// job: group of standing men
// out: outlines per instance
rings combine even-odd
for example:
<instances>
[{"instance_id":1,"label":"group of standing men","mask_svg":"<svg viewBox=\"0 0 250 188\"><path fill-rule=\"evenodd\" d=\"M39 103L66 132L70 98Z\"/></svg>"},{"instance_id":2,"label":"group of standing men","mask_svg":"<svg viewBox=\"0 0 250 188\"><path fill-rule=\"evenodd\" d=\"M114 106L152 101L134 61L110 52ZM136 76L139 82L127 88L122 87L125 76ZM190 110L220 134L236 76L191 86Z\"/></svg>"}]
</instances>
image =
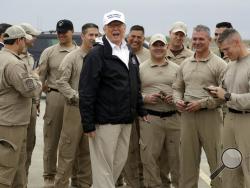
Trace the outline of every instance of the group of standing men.
<instances>
[{"instance_id":1,"label":"group of standing men","mask_svg":"<svg viewBox=\"0 0 250 188\"><path fill-rule=\"evenodd\" d=\"M191 188L198 187L199 167L202 146L206 154L211 173L219 166L221 151L233 146L242 152L243 159L242 166L236 170L226 170L221 177L216 178L210 183L213 188L237 188L250 187L249 160L248 124L250 116L249 95L249 80L250 56L238 32L234 29L217 29L219 37L216 41L220 48L220 54L230 60L228 64L209 49L211 38L210 28L199 24L193 29L192 38L193 53L183 45L187 32L187 26L182 22L174 23L169 32L170 39L169 44L163 34L155 34L149 40L149 51L143 47L144 37L144 28L138 25L132 26L125 42L126 23L124 14L118 11L110 11L104 15L103 22L105 34L93 48L95 40L99 35L99 27L91 22L82 26L82 44L79 48L72 39L74 28L70 20L59 20L56 27L59 43L45 49L41 56L38 69L32 71L32 58L27 49L39 32L28 24L10 26L3 34L3 38L5 46L0 53L0 148L0 187L26 187L29 166L35 142L35 120L39 104L39 97L42 89L46 94L46 108L44 118L44 187L69 187L69 177L73 186L84 188L114 188L120 174L124 176L130 186L137 188L141 187L156 188L170 188L171 183L174 188ZM221 105L227 101L228 110L224 123ZM223 23L217 26L224 27Z\"/></svg>"}]
</instances>

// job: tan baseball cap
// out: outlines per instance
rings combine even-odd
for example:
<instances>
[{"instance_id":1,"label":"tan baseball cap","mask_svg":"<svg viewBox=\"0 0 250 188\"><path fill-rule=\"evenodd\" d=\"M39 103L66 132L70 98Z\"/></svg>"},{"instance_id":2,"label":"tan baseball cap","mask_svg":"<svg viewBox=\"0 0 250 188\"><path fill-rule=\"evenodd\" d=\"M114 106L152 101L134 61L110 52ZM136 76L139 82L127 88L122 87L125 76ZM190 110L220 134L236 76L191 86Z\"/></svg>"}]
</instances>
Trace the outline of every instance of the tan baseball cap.
<instances>
[{"instance_id":1,"label":"tan baseball cap","mask_svg":"<svg viewBox=\"0 0 250 188\"><path fill-rule=\"evenodd\" d=\"M34 36L37 36L41 34L41 31L38 30L30 24L28 23L21 23L20 25L24 30L26 33L27 34Z\"/></svg>"},{"instance_id":2,"label":"tan baseball cap","mask_svg":"<svg viewBox=\"0 0 250 188\"><path fill-rule=\"evenodd\" d=\"M174 23L173 24L171 27L170 31L174 33L179 32L183 32L186 36L187 34L187 26L184 22L178 21Z\"/></svg>"},{"instance_id":3,"label":"tan baseball cap","mask_svg":"<svg viewBox=\"0 0 250 188\"><path fill-rule=\"evenodd\" d=\"M105 14L104 13L103 21L103 25L106 25L112 22L113 21L119 21L125 24L125 17L123 13L115 10L113 10L109 12Z\"/></svg>"},{"instance_id":4,"label":"tan baseball cap","mask_svg":"<svg viewBox=\"0 0 250 188\"><path fill-rule=\"evenodd\" d=\"M149 45L151 45L157 41L159 41L163 42L166 46L167 42L166 38L163 34L157 33L159 34L155 34L150 38Z\"/></svg>"},{"instance_id":5,"label":"tan baseball cap","mask_svg":"<svg viewBox=\"0 0 250 188\"><path fill-rule=\"evenodd\" d=\"M4 35L3 39L4 37L4 40L16 39L24 37L25 38L29 40L32 40L32 36L28 34L26 34L26 32L21 28L23 27L16 25L14 25L10 27L5 31Z\"/></svg>"}]
</instances>

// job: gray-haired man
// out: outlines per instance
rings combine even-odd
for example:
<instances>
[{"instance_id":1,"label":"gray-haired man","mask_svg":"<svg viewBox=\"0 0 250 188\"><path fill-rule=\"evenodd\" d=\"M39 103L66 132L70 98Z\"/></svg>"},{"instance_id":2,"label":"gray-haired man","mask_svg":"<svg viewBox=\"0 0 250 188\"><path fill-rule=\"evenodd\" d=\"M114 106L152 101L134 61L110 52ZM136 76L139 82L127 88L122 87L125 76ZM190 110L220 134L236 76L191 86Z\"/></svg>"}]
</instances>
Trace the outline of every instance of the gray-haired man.
<instances>
[{"instance_id":1,"label":"gray-haired man","mask_svg":"<svg viewBox=\"0 0 250 188\"><path fill-rule=\"evenodd\" d=\"M211 85L218 86L221 82L222 76L227 64L220 58L214 54L209 49L209 45L211 40L209 28L203 25L199 25L194 28L192 36L192 45L195 50L195 54L184 61L181 65L175 82L173 86L174 92L174 100L179 111L182 112L181 119L181 139L180 162L180 170L181 174L180 181L180 188L191 188L198 187L199 170L201 151L202 146L206 154L211 172L217 168L220 151L220 130L223 124L222 117L222 112L220 108L221 101L210 96L208 92L202 89ZM218 178L211 182L213 187L221 188L219 179Z\"/></svg>"}]
</instances>

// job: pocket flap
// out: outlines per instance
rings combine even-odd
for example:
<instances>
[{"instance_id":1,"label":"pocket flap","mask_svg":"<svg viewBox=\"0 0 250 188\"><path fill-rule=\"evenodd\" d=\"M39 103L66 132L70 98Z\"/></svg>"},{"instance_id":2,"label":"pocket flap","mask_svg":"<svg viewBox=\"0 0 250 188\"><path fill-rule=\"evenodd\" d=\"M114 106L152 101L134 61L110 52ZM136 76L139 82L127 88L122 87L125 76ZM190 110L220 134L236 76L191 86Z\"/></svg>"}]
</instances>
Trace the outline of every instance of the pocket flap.
<instances>
[{"instance_id":1,"label":"pocket flap","mask_svg":"<svg viewBox=\"0 0 250 188\"><path fill-rule=\"evenodd\" d=\"M8 140L4 139L0 139L0 144L6 145L13 149L15 151L17 151L17 146L15 144Z\"/></svg>"}]
</instances>

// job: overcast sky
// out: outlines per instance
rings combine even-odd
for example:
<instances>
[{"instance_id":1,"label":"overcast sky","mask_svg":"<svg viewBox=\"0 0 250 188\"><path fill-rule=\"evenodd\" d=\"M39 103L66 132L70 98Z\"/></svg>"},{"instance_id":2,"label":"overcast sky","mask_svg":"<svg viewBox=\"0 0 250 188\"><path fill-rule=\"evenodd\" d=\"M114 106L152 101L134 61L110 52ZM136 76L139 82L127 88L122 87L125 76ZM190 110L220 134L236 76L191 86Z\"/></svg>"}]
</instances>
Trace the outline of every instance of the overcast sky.
<instances>
[{"instance_id":1,"label":"overcast sky","mask_svg":"<svg viewBox=\"0 0 250 188\"><path fill-rule=\"evenodd\" d=\"M17 24L22 22L26 22L30 23L43 31L50 30L54 30L58 20L63 19L70 19L73 23L75 27L75 31L80 31L82 25L87 22L93 22L99 25L102 32L102 21L104 13L114 9L122 12L125 14L127 25L127 32L132 25L137 24L143 25L146 31L146 36L158 33L168 34L169 29L172 23L176 21L184 21L188 26L188 35L191 36L192 28L198 24L203 24L209 26L213 34L216 22L227 21L232 23L234 27L239 31L244 39L250 39L250 26L249 22L250 14L250 0L66 0L5 0L7 1L2 0L1 7L1 17L0 22L6 22L12 24Z\"/></svg>"}]
</instances>

